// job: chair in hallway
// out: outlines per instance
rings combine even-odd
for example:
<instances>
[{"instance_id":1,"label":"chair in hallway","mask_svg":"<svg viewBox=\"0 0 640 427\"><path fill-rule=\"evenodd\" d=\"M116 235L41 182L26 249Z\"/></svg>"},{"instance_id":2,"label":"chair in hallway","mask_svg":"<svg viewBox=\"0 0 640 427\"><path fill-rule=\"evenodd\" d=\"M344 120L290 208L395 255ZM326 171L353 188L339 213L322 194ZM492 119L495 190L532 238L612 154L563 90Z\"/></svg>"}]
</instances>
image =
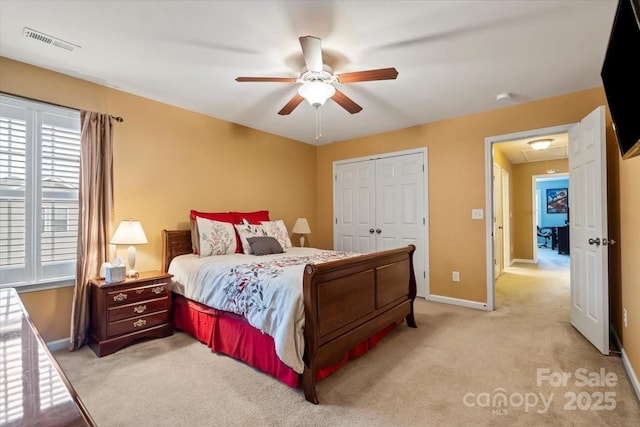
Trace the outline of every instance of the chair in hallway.
<instances>
[{"instance_id":1,"label":"chair in hallway","mask_svg":"<svg viewBox=\"0 0 640 427\"><path fill-rule=\"evenodd\" d=\"M537 236L543 238L543 243L539 244L538 245L539 248L545 247L546 248L551 248L551 242L553 231L553 229L549 227L542 227L537 226Z\"/></svg>"}]
</instances>

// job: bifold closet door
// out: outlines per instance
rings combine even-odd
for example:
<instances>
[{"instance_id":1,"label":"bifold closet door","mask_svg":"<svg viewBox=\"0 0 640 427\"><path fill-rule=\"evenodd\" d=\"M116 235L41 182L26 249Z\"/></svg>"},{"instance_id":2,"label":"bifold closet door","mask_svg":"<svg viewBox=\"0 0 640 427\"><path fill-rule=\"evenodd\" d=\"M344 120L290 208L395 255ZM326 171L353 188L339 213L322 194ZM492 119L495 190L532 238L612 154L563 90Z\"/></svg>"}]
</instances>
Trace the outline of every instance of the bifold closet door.
<instances>
[{"instance_id":1,"label":"bifold closet door","mask_svg":"<svg viewBox=\"0 0 640 427\"><path fill-rule=\"evenodd\" d=\"M375 213L375 161L368 160L359 162L337 165L335 181L335 208L336 216L334 223L336 239L334 246L336 250L363 253L376 252Z\"/></svg>"},{"instance_id":2,"label":"bifold closet door","mask_svg":"<svg viewBox=\"0 0 640 427\"><path fill-rule=\"evenodd\" d=\"M413 257L419 296L426 296L428 292L427 279L427 256L426 183L425 156L421 153L404 154L381 156L377 158L336 164L334 181L334 249L362 253L367 253L396 248L412 244L417 247Z\"/></svg>"}]
</instances>

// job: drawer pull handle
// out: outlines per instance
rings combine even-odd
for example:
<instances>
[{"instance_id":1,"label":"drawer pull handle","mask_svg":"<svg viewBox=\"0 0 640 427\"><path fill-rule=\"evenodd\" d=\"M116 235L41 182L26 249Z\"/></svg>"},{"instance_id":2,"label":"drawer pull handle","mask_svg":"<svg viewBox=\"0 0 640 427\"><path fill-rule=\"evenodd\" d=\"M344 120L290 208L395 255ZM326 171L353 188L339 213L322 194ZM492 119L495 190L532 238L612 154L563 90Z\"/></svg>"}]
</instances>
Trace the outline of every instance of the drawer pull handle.
<instances>
[{"instance_id":1,"label":"drawer pull handle","mask_svg":"<svg viewBox=\"0 0 640 427\"><path fill-rule=\"evenodd\" d=\"M161 294L164 290L164 286L159 286L154 288L153 287L152 292L155 294Z\"/></svg>"},{"instance_id":2,"label":"drawer pull handle","mask_svg":"<svg viewBox=\"0 0 640 427\"><path fill-rule=\"evenodd\" d=\"M123 301L127 299L127 294L121 293L118 294L113 297L113 299L114 301L119 302Z\"/></svg>"},{"instance_id":3,"label":"drawer pull handle","mask_svg":"<svg viewBox=\"0 0 640 427\"><path fill-rule=\"evenodd\" d=\"M138 319L137 321L133 323L133 326L136 327L141 327L145 325L146 325L147 321L144 319Z\"/></svg>"},{"instance_id":4,"label":"drawer pull handle","mask_svg":"<svg viewBox=\"0 0 640 427\"><path fill-rule=\"evenodd\" d=\"M138 294L142 294L144 291L144 289L136 289L136 293Z\"/></svg>"},{"instance_id":5,"label":"drawer pull handle","mask_svg":"<svg viewBox=\"0 0 640 427\"><path fill-rule=\"evenodd\" d=\"M147 308L146 305L142 305L134 307L133 311L136 313L140 314L146 311Z\"/></svg>"}]
</instances>

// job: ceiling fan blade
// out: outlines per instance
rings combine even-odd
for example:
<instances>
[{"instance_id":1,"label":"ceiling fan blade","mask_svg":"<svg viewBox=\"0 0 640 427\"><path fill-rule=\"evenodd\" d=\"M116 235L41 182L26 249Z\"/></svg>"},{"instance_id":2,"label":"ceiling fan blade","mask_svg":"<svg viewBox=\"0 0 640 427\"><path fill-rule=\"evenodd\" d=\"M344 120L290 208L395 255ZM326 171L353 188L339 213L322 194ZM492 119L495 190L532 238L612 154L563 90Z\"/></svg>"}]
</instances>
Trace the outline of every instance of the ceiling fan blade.
<instances>
[{"instance_id":1,"label":"ceiling fan blade","mask_svg":"<svg viewBox=\"0 0 640 427\"><path fill-rule=\"evenodd\" d=\"M297 78L279 77L237 77L235 80L239 82L276 82L289 83L293 83L297 82Z\"/></svg>"},{"instance_id":2,"label":"ceiling fan blade","mask_svg":"<svg viewBox=\"0 0 640 427\"><path fill-rule=\"evenodd\" d=\"M362 107L354 102L353 100L340 91L336 89L335 94L331 98L338 104L350 113L353 114L360 112L362 109Z\"/></svg>"},{"instance_id":3,"label":"ceiling fan blade","mask_svg":"<svg viewBox=\"0 0 640 427\"><path fill-rule=\"evenodd\" d=\"M398 72L394 67L388 68L362 71L345 73L337 75L338 83L350 83L367 81L380 80L387 80L394 79L398 76Z\"/></svg>"},{"instance_id":4,"label":"ceiling fan blade","mask_svg":"<svg viewBox=\"0 0 640 427\"><path fill-rule=\"evenodd\" d=\"M296 93L292 99L277 113L280 115L287 115L291 113L304 99L304 98L297 93Z\"/></svg>"},{"instance_id":5,"label":"ceiling fan blade","mask_svg":"<svg viewBox=\"0 0 640 427\"><path fill-rule=\"evenodd\" d=\"M321 42L319 38L311 36L298 37L302 48L303 54L308 71L319 72L323 71L323 66Z\"/></svg>"}]
</instances>

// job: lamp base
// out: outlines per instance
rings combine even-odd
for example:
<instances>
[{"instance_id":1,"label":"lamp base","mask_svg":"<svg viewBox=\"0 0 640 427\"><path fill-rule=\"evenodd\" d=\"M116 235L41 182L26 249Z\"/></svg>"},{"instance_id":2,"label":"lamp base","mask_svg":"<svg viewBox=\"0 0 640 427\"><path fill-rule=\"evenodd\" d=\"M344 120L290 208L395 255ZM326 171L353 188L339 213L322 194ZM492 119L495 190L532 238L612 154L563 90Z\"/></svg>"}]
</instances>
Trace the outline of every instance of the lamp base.
<instances>
[{"instance_id":1,"label":"lamp base","mask_svg":"<svg viewBox=\"0 0 640 427\"><path fill-rule=\"evenodd\" d=\"M303 234L300 238L300 247L304 247L305 238Z\"/></svg>"},{"instance_id":2,"label":"lamp base","mask_svg":"<svg viewBox=\"0 0 640 427\"><path fill-rule=\"evenodd\" d=\"M131 269L127 271L126 276L128 278L137 278L139 277L139 273L137 270Z\"/></svg>"}]
</instances>

